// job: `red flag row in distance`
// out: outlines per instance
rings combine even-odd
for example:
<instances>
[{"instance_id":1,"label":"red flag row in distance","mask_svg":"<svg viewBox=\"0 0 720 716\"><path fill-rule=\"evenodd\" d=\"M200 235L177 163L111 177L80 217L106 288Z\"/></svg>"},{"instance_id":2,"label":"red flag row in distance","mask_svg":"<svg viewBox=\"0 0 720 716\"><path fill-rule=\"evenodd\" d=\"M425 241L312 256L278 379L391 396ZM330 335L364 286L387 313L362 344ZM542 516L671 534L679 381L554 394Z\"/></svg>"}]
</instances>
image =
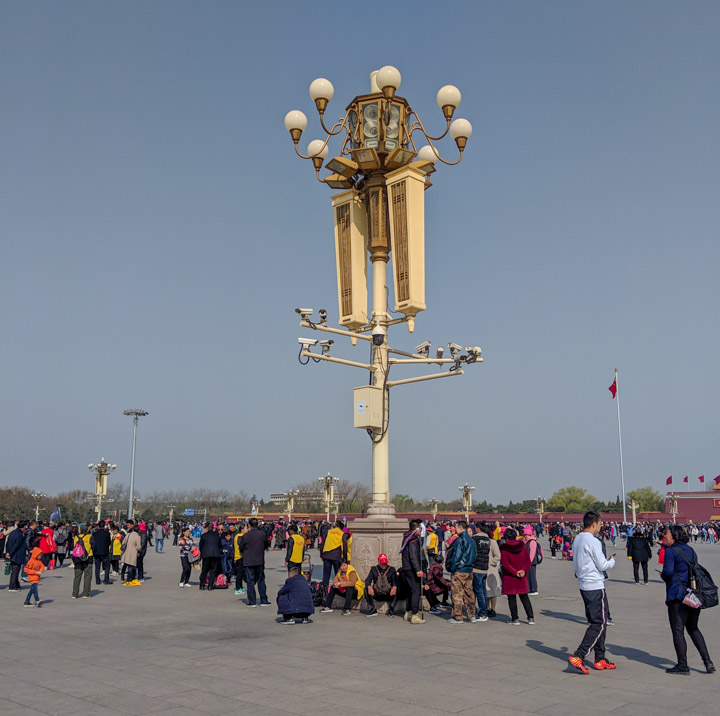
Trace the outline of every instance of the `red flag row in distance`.
<instances>
[{"instance_id":1,"label":"red flag row in distance","mask_svg":"<svg viewBox=\"0 0 720 716\"><path fill-rule=\"evenodd\" d=\"M715 485L720 484L720 474L714 478ZM669 476L666 480L666 485L672 485L672 476ZM700 483L705 483L705 476L701 474L698 479ZM689 476L684 476L683 480L684 484L689 482Z\"/></svg>"}]
</instances>

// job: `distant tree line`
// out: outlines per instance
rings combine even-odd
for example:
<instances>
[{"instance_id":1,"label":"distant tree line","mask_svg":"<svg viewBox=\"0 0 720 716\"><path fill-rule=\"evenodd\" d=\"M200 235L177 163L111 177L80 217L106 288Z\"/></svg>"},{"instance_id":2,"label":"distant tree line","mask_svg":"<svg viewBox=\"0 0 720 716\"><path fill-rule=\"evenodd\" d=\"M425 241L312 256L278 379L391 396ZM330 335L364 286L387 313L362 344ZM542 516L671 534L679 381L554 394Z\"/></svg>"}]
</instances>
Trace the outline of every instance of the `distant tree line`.
<instances>
[{"instance_id":1,"label":"distant tree line","mask_svg":"<svg viewBox=\"0 0 720 716\"><path fill-rule=\"evenodd\" d=\"M135 493L135 514L145 520L167 519L172 505L175 516L181 517L186 509L193 509L196 516L205 512L209 515L248 514L252 500L256 501L259 511L284 511L284 505L272 505L242 491L200 489L186 491L156 491L145 494ZM95 518L96 497L82 490L73 490L39 498L32 497L33 491L27 487L14 486L0 488L0 519L34 518L37 504L40 519L47 520L56 508L60 509L62 520L87 522ZM619 495L615 501L605 502L599 500L583 488L569 486L557 490L546 502L545 512L582 512L592 509L604 512L622 512L622 502ZM363 483L341 480L335 489L339 501L338 513L364 513L372 499L371 489ZM301 494L296 500L295 511L320 513L325 511L320 482L304 482L294 486ZM112 483L103 502L103 517L113 517L120 519L127 516L129 487L121 483ZM537 503L535 498L504 504L492 504L485 500L473 503L473 511L483 513L512 514L537 511ZM649 486L627 492L626 499L628 510L634 498L641 511L664 511L665 497ZM429 499L417 499L405 494L395 494L391 500L398 512L429 512ZM463 511L462 501L459 499L438 503L438 511Z\"/></svg>"}]
</instances>

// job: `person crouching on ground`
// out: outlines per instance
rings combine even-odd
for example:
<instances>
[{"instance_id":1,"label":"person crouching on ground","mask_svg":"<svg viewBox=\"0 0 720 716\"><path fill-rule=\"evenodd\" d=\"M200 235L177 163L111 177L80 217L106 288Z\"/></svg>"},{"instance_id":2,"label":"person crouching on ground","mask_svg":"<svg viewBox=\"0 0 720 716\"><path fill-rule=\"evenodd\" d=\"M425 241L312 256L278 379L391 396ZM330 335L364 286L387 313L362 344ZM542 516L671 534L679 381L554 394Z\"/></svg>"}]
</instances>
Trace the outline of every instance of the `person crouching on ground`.
<instances>
[{"instance_id":1,"label":"person crouching on ground","mask_svg":"<svg viewBox=\"0 0 720 716\"><path fill-rule=\"evenodd\" d=\"M343 560L340 566L340 570L336 575L327 595L324 606L320 613L329 613L333 611L332 604L335 595L340 595L344 600L344 607L341 615L350 615L352 602L354 598L358 600L362 599L364 591L364 582L360 580L355 568Z\"/></svg>"},{"instance_id":2,"label":"person crouching on ground","mask_svg":"<svg viewBox=\"0 0 720 716\"><path fill-rule=\"evenodd\" d=\"M374 617L378 615L375 605L375 600L388 603L387 617L394 617L397 601L398 577L395 568L389 565L387 554L379 554L378 559L378 564L372 567L367 577L364 581L365 589L365 596L368 607L367 617Z\"/></svg>"},{"instance_id":3,"label":"person crouching on ground","mask_svg":"<svg viewBox=\"0 0 720 716\"><path fill-rule=\"evenodd\" d=\"M282 625L293 625L297 622L303 624L312 623L309 617L315 611L312 600L312 596L307 579L302 575L299 566L290 566L287 580L279 591L277 597L278 612L283 618Z\"/></svg>"},{"instance_id":4,"label":"person crouching on ground","mask_svg":"<svg viewBox=\"0 0 720 716\"><path fill-rule=\"evenodd\" d=\"M500 546L502 573L502 593L507 596L511 616L509 624L520 625L517 604L517 596L519 596L525 610L529 625L535 624L533 609L528 594L529 590L527 576L531 563L530 556L523 541L517 539L517 532L512 528L508 527L505 532L505 541Z\"/></svg>"},{"instance_id":5,"label":"person crouching on ground","mask_svg":"<svg viewBox=\"0 0 720 716\"><path fill-rule=\"evenodd\" d=\"M35 598L35 607L40 607L41 603L38 592L38 587L40 579L40 574L45 570L45 566L42 560L43 553L41 548L38 545L39 540L35 537L31 543L32 549L30 558L24 567L30 586L28 593L23 606L28 607L32 606L30 602L32 596Z\"/></svg>"},{"instance_id":6,"label":"person crouching on ground","mask_svg":"<svg viewBox=\"0 0 720 716\"><path fill-rule=\"evenodd\" d=\"M443 563L443 559L441 555L435 555L433 562L429 569L427 582L424 586L426 596L430 605L429 613L435 615L442 614L441 606L451 606L448 602L448 597L451 585L444 577ZM442 605L437 597L442 594Z\"/></svg>"}]
</instances>

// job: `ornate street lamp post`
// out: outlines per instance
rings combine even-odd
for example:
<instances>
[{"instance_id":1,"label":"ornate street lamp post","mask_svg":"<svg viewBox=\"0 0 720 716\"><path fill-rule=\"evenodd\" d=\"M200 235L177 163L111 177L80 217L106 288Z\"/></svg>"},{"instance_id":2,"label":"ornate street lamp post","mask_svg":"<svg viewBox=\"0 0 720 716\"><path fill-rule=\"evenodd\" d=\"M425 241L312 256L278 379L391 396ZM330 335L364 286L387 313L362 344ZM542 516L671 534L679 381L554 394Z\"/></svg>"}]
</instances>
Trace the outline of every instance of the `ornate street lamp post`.
<instances>
[{"instance_id":1,"label":"ornate street lamp post","mask_svg":"<svg viewBox=\"0 0 720 716\"><path fill-rule=\"evenodd\" d=\"M390 504L388 439L390 391L391 387L463 374L462 365L482 362L481 348L448 343L449 357L441 345L431 357L429 340L410 353L388 345L388 328L404 322L413 333L416 315L425 309L425 280L424 192L431 185L428 178L438 164L454 165L460 161L473 128L466 119L452 119L462 96L457 88L448 84L436 94L445 122L444 132L432 137L406 99L397 94L401 80L400 71L388 65L371 74L370 93L356 96L332 127L325 124L325 111L335 92L331 82L321 77L310 84L310 97L314 101L325 138L311 140L304 155L299 149L299 142L308 120L300 110L289 111L284 120L298 156L312 161L318 181L342 192L332 197L335 239L340 329L327 325L328 312L322 309L315 320L313 308L297 308L301 327L348 338L354 347L359 339L371 344L370 363L330 356L333 339L299 338L301 363L328 361L369 371L370 383L354 389L354 426L367 431L372 442L372 501L368 508L368 518L394 518L394 506ZM391 368L411 365L428 367L433 364L450 370L390 381ZM443 158L435 144L449 133L460 154L453 162ZM393 319L388 310L387 266L392 261L395 312L403 315ZM328 160L330 140L338 136L339 153ZM377 527L384 534L403 529L399 525ZM414 139L418 133L428 143L418 149ZM319 177L324 163L331 175ZM378 547L391 554L391 547L384 543ZM310 350L319 344L320 352ZM368 295L372 306L368 314Z\"/></svg>"},{"instance_id":2,"label":"ornate street lamp post","mask_svg":"<svg viewBox=\"0 0 720 716\"><path fill-rule=\"evenodd\" d=\"M117 465L113 464L108 464L103 457L98 464L89 464L88 469L95 474L95 492L94 496L96 501L95 511L97 512L97 520L101 520L101 512L103 499L107 494L108 478L108 474L116 470Z\"/></svg>"},{"instance_id":3,"label":"ornate street lamp post","mask_svg":"<svg viewBox=\"0 0 720 716\"><path fill-rule=\"evenodd\" d=\"M329 523L330 507L334 500L334 489L337 483L339 483L339 478L331 476L329 473L324 477L319 477L318 480L323 484L323 495L326 511L326 519Z\"/></svg>"},{"instance_id":4,"label":"ornate street lamp post","mask_svg":"<svg viewBox=\"0 0 720 716\"><path fill-rule=\"evenodd\" d=\"M472 492L477 488L473 487L470 487L467 482L464 485L458 488L462 493L462 499L463 509L465 513L466 522L469 523L470 519L469 515L472 508Z\"/></svg>"},{"instance_id":5,"label":"ornate street lamp post","mask_svg":"<svg viewBox=\"0 0 720 716\"><path fill-rule=\"evenodd\" d=\"M542 526L543 522L543 516L545 509L545 499L539 496L536 502L536 511L538 512L540 525Z\"/></svg>"},{"instance_id":6,"label":"ornate street lamp post","mask_svg":"<svg viewBox=\"0 0 720 716\"><path fill-rule=\"evenodd\" d=\"M429 501L429 505L432 512L432 518L433 522L435 522L437 517L438 505L439 504L437 499L433 498L432 497Z\"/></svg>"},{"instance_id":7,"label":"ornate street lamp post","mask_svg":"<svg viewBox=\"0 0 720 716\"><path fill-rule=\"evenodd\" d=\"M39 514L40 510L45 511L45 508L40 508L40 501L47 498L47 494L39 492L37 493L32 493L31 497L35 502L35 521L37 522L39 519Z\"/></svg>"}]
</instances>

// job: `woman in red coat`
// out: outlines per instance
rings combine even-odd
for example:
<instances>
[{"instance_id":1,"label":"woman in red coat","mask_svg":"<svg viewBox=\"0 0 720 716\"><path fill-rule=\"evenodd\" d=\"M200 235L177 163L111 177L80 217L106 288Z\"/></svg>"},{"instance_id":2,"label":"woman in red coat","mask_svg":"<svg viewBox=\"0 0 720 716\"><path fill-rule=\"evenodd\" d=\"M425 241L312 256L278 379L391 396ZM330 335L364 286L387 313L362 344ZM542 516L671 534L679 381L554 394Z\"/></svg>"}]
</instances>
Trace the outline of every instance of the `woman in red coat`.
<instances>
[{"instance_id":1,"label":"woman in red coat","mask_svg":"<svg viewBox=\"0 0 720 716\"><path fill-rule=\"evenodd\" d=\"M504 535L505 541L500 545L502 574L502 593L507 596L511 616L510 625L521 625L518 617L517 598L518 594L524 607L529 624L535 624L533 609L528 594L529 590L528 585L527 574L531 565L530 555L523 542L517 539L517 532L512 528L507 528Z\"/></svg>"}]
</instances>

